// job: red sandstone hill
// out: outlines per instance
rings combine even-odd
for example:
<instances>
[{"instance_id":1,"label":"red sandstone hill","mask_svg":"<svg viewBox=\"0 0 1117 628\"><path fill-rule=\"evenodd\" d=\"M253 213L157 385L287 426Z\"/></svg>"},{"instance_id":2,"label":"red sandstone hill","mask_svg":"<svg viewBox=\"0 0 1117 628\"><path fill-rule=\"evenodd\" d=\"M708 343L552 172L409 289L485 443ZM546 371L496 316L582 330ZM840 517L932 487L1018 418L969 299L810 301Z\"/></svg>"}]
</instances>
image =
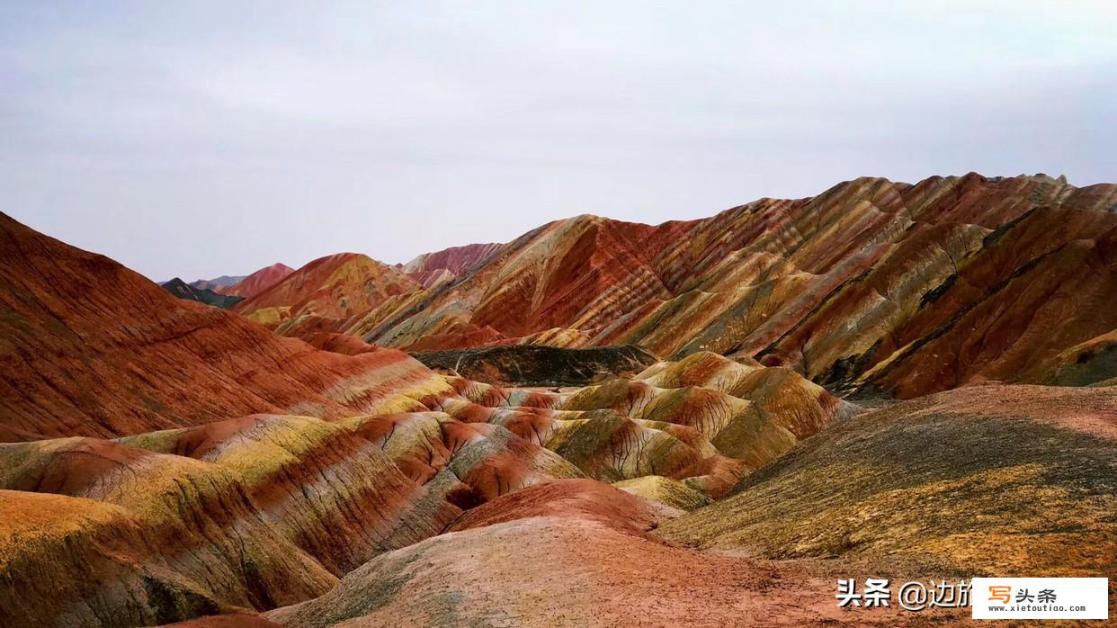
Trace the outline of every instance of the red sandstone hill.
<instances>
[{"instance_id":1,"label":"red sandstone hill","mask_svg":"<svg viewBox=\"0 0 1117 628\"><path fill-rule=\"evenodd\" d=\"M371 343L421 351L515 343L576 347L636 344L664 357L678 358L702 350L762 359L766 364L791 366L817 382L839 387L879 390L905 398L987 380L1054 381L1056 368L1065 371L1063 352L1117 328L1117 185L1105 184L1079 188L1043 175L997 178L971 174L961 177L933 177L913 185L870 177L844 182L815 197L796 200L761 199L706 219L653 226L585 216L549 223L501 247L461 280L409 296L408 307L377 308L347 330ZM1104 380L1117 375L1102 359L1089 374Z\"/></svg>"},{"instance_id":2,"label":"red sandstone hill","mask_svg":"<svg viewBox=\"0 0 1117 628\"><path fill-rule=\"evenodd\" d=\"M82 251L34 231L0 213L0 395L0 440L19 440L49 436L110 436L191 425L248 413L284 411L297 404L303 413L336 414L342 407L324 393L340 380L386 368L400 378L411 368L429 374L423 366L397 351L380 351L352 358L318 350L298 340L278 337L262 327L228 312L178 299L136 273L103 256Z\"/></svg>"},{"instance_id":3,"label":"red sandstone hill","mask_svg":"<svg viewBox=\"0 0 1117 628\"><path fill-rule=\"evenodd\" d=\"M308 335L324 352L222 311L180 301L109 259L71 248L0 215L0 424L9 438L34 432L64 437L0 445L0 625L150 625L227 613L210 625L271 622L295 626L433 623L613 625L631 620L634 607L646 623L759 624L778 616L796 625L834 623L892 625L956 620L966 612L941 610L928 619L892 608L870 614L848 612L833 604L834 577L868 573L923 582L953 574L1106 575L1115 569L1117 387L974 386L864 413L788 368L696 349L679 360L654 362L638 374L563 392L505 388L434 373L399 351L379 349L333 331ZM609 290L609 259L649 273L659 256L598 219L574 221L613 250L626 243L636 248L613 258L586 245L580 286ZM1022 258L1065 237L1080 243L1108 214L1065 209L1064 220L1024 238L1010 229L982 241L990 255L1009 256L995 241L1013 241ZM1096 334L1058 354L1061 378L1095 378L1111 360L1112 335ZM360 320L416 298L438 297L439 288L389 297ZM959 267L957 282L976 287L988 278ZM553 317L564 305L542 299L536 314ZM687 279L652 273L669 293ZM675 223L670 228L693 234L694 223ZM245 416L255 406L285 410ZM538 253L544 266L564 257Z\"/></svg>"},{"instance_id":4,"label":"red sandstone hill","mask_svg":"<svg viewBox=\"0 0 1117 628\"><path fill-rule=\"evenodd\" d=\"M293 269L280 262L257 270L230 286L220 287L216 290L223 294L242 297L248 299L253 297L274 285L292 273Z\"/></svg>"},{"instance_id":5,"label":"red sandstone hill","mask_svg":"<svg viewBox=\"0 0 1117 628\"><path fill-rule=\"evenodd\" d=\"M503 246L497 243L479 243L449 248L439 251L420 255L403 266L403 271L418 281L425 287L430 287L444 278L452 278L467 274L484 263Z\"/></svg>"},{"instance_id":6,"label":"red sandstone hill","mask_svg":"<svg viewBox=\"0 0 1117 628\"><path fill-rule=\"evenodd\" d=\"M843 182L817 196L795 200L760 199L705 219L651 226L585 215L549 223L503 245L470 245L424 255L400 269L350 254L314 261L269 290L236 306L236 310L285 334L307 338L320 333L346 333L374 345L426 351L529 343L572 348L635 344L663 358L678 359L703 350L791 367L815 381L842 390L878 391L904 398L986 381L1091 383L1117 377L1117 365L1100 346L1088 353L1089 368L1067 366L1084 353L1076 348L1117 330L1117 202L1117 185L1105 184L1079 188L1043 175L991 179L973 173L960 177L932 177L914 185L870 177Z\"/></svg>"},{"instance_id":7,"label":"red sandstone hill","mask_svg":"<svg viewBox=\"0 0 1117 628\"><path fill-rule=\"evenodd\" d=\"M320 332L334 332L352 323L390 298L413 293L420 289L419 284L399 270L363 255L352 253L342 253L313 260L267 289L240 303L234 309L252 319L290 335L303 335Z\"/></svg>"}]
</instances>

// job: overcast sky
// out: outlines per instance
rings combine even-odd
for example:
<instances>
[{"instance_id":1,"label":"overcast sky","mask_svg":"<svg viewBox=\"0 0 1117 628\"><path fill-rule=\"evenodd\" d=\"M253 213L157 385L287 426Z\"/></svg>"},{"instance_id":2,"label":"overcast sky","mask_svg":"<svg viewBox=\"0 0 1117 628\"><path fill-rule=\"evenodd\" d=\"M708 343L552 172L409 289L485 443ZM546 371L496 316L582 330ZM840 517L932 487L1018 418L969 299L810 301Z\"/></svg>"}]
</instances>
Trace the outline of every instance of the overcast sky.
<instances>
[{"instance_id":1,"label":"overcast sky","mask_svg":"<svg viewBox=\"0 0 1117 628\"><path fill-rule=\"evenodd\" d=\"M0 211L67 242L104 253L155 279L243 274L278 260L296 267L321 255L350 249L393 263L451 245L508 239L551 219L589 213L645 222L705 216L761 196L796 197L814 194L839 181L866 174L913 181L935 174L1066 174L1075 185L1117 180L1117 1L770 2L595 2L331 3L332 9L308 9L312 2L0 2Z\"/></svg>"}]
</instances>

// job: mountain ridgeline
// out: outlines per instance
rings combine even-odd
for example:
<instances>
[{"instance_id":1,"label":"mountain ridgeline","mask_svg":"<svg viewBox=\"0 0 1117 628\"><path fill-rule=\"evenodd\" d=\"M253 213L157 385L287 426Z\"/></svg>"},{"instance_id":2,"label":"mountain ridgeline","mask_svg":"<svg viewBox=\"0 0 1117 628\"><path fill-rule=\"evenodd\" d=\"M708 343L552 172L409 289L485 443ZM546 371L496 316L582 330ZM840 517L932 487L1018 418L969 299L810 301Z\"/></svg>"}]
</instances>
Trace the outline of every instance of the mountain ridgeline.
<instances>
[{"instance_id":1,"label":"mountain ridgeline","mask_svg":"<svg viewBox=\"0 0 1117 628\"><path fill-rule=\"evenodd\" d=\"M1117 187L1108 183L1079 188L1045 175L994 178L971 174L960 177L933 177L913 185L869 177L842 183L815 197L793 200L761 199L700 220L670 222L655 226L584 216L552 222L503 245L477 245L464 265L438 267L438 261L462 259L462 255L432 253L401 269L354 257L324 258L299 269L261 295L238 304L235 310L286 335L301 336L325 332L349 334L372 344L422 352L516 344L574 348L635 345L663 358L678 359L702 350L756 359L767 365L786 366L837 390L906 398L986 381L1053 383L1066 379L1087 383L1117 377L1110 354L1117 321Z\"/></svg>"},{"instance_id":2,"label":"mountain ridgeline","mask_svg":"<svg viewBox=\"0 0 1117 628\"><path fill-rule=\"evenodd\" d=\"M107 257L73 247L0 216L0 626L147 626L194 620L194 626L473 625L679 625L919 625L966 620L969 609L840 608L835 602L834 578L863 574L921 583L1006 575L1105 577L1117 571L1117 276L1117 185L1076 188L1046 176L994 179L971 175L904 184L859 178L807 200L759 200L703 220L644 225L587 216L549 223L507 244L458 247L394 267L353 252L320 258L297 270L275 265L209 292L243 300L226 310L176 296Z\"/></svg>"}]
</instances>

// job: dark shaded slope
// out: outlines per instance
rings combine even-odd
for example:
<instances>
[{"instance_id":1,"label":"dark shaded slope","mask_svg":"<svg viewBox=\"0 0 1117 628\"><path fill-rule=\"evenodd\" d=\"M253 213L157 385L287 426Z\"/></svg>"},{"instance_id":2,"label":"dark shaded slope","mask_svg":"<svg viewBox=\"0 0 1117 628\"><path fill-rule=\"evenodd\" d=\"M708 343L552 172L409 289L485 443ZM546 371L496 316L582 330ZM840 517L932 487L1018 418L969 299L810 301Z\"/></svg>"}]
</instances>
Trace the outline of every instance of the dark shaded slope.
<instances>
[{"instance_id":1,"label":"dark shaded slope","mask_svg":"<svg viewBox=\"0 0 1117 628\"><path fill-rule=\"evenodd\" d=\"M485 348L412 353L414 357L429 367L453 371L469 379L503 385L528 386L583 386L610 376L636 374L655 362L657 358L641 348L632 346L566 349L543 346L514 345Z\"/></svg>"},{"instance_id":2,"label":"dark shaded slope","mask_svg":"<svg viewBox=\"0 0 1117 628\"><path fill-rule=\"evenodd\" d=\"M223 309L228 309L241 301L243 297L219 294L208 288L188 284L178 277L160 284L163 288L180 299L195 301Z\"/></svg>"}]
</instances>

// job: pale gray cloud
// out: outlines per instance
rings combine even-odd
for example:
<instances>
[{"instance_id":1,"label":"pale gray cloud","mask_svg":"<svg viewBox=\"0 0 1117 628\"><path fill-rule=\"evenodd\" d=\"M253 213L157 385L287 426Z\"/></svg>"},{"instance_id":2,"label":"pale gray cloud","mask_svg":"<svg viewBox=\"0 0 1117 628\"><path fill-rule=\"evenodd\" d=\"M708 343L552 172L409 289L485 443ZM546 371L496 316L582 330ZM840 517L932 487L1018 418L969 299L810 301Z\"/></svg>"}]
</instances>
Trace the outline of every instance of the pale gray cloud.
<instances>
[{"instance_id":1,"label":"pale gray cloud","mask_svg":"<svg viewBox=\"0 0 1117 628\"><path fill-rule=\"evenodd\" d=\"M586 212L648 222L700 216L761 196L805 196L861 174L905 180L975 170L989 174L1064 173L1078 185L1117 179L1117 37L1117 10L1111 2L787 2L717 3L604 2L334 3L320 10L301 2L112 3L3 3L0 11L0 209L52 235L111 256L155 278L247 272L278 260L295 265L337 250L359 250L388 261L404 261L419 252L474 241L505 240L550 219Z\"/></svg>"}]
</instances>

